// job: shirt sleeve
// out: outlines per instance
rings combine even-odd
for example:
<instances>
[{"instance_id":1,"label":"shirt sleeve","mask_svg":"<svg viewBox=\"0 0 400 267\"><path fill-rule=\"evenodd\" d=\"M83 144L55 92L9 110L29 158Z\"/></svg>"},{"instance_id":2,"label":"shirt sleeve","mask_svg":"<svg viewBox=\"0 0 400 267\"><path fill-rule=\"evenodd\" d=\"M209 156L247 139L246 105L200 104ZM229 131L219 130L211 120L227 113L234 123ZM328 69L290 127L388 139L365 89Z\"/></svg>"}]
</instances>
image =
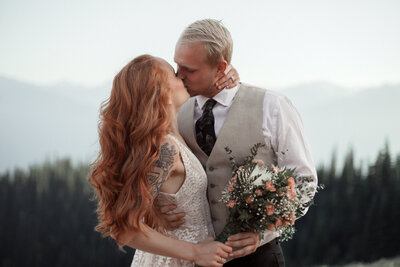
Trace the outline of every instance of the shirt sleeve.
<instances>
[{"instance_id":1,"label":"shirt sleeve","mask_svg":"<svg viewBox=\"0 0 400 267\"><path fill-rule=\"evenodd\" d=\"M308 203L315 194L315 189L317 185L317 175L314 163L312 159L309 147L304 134L303 122L298 112L289 99L285 96L276 92L268 91L265 94L263 106L263 133L266 145L276 153L277 157L277 164L279 168L296 168L295 173L296 177L310 177L311 181L303 185L312 192L311 196L302 196L302 203ZM259 247L279 236L278 232L266 230L262 233L263 237L260 241ZM296 180L296 187L300 184L300 180ZM306 209L301 216L305 214L308 209Z\"/></svg>"},{"instance_id":2,"label":"shirt sleeve","mask_svg":"<svg viewBox=\"0 0 400 267\"><path fill-rule=\"evenodd\" d=\"M263 131L265 140L277 156L277 164L279 168L295 168L295 175L298 177L310 177L310 182L303 182L298 179L296 181L296 186L302 183L306 190L311 192L309 196L305 195L301 197L303 203L309 202L315 194L315 190L317 186L317 175L316 170L304 132L303 122L298 112L290 100L286 96L276 93L275 94L266 92L264 100L263 113ZM306 209L302 215L308 211Z\"/></svg>"}]
</instances>

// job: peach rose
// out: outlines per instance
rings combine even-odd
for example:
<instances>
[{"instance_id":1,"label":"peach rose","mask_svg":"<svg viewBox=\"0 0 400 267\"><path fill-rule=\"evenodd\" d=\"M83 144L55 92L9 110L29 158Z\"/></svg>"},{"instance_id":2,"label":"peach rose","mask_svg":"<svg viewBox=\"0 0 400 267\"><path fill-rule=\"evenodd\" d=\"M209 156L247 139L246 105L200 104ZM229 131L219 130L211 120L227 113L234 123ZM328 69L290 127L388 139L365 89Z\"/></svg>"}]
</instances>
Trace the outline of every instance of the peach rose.
<instances>
[{"instance_id":1,"label":"peach rose","mask_svg":"<svg viewBox=\"0 0 400 267\"><path fill-rule=\"evenodd\" d=\"M275 226L278 227L282 225L282 219L280 218L278 218L275 223Z\"/></svg>"},{"instance_id":2,"label":"peach rose","mask_svg":"<svg viewBox=\"0 0 400 267\"><path fill-rule=\"evenodd\" d=\"M256 193L257 196L262 196L263 195L263 191L260 189L256 189L255 193Z\"/></svg>"},{"instance_id":3,"label":"peach rose","mask_svg":"<svg viewBox=\"0 0 400 267\"><path fill-rule=\"evenodd\" d=\"M265 208L266 206L267 214L268 216L272 215L274 211L274 206L272 205L266 205Z\"/></svg>"},{"instance_id":4,"label":"peach rose","mask_svg":"<svg viewBox=\"0 0 400 267\"><path fill-rule=\"evenodd\" d=\"M234 186L233 185L229 185L228 187L228 191L231 192L235 191L234 190Z\"/></svg>"},{"instance_id":5,"label":"peach rose","mask_svg":"<svg viewBox=\"0 0 400 267\"><path fill-rule=\"evenodd\" d=\"M235 200L231 200L225 205L227 206L231 208L232 208L236 205L236 201Z\"/></svg>"},{"instance_id":6,"label":"peach rose","mask_svg":"<svg viewBox=\"0 0 400 267\"><path fill-rule=\"evenodd\" d=\"M289 177L287 180L288 184L290 188L290 190L294 190L295 184L294 178L293 177Z\"/></svg>"},{"instance_id":7,"label":"peach rose","mask_svg":"<svg viewBox=\"0 0 400 267\"><path fill-rule=\"evenodd\" d=\"M246 203L249 204L254 202L254 197L253 196L249 196L246 200Z\"/></svg>"},{"instance_id":8,"label":"peach rose","mask_svg":"<svg viewBox=\"0 0 400 267\"><path fill-rule=\"evenodd\" d=\"M270 191L271 192L275 192L276 190L275 186L273 184L271 181L267 181L265 184L266 189Z\"/></svg>"}]
</instances>

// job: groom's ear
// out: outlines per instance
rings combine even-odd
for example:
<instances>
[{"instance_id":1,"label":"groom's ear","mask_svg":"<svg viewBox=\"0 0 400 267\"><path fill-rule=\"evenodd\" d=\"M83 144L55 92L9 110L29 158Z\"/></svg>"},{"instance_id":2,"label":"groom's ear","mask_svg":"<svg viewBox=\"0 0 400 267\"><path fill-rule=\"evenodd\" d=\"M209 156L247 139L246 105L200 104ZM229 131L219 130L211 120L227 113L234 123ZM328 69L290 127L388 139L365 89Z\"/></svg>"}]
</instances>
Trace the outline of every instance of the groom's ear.
<instances>
[{"instance_id":1,"label":"groom's ear","mask_svg":"<svg viewBox=\"0 0 400 267\"><path fill-rule=\"evenodd\" d=\"M225 76L225 71L228 65L227 61L223 60L218 64L217 72L216 74L217 78L221 78L221 77Z\"/></svg>"}]
</instances>

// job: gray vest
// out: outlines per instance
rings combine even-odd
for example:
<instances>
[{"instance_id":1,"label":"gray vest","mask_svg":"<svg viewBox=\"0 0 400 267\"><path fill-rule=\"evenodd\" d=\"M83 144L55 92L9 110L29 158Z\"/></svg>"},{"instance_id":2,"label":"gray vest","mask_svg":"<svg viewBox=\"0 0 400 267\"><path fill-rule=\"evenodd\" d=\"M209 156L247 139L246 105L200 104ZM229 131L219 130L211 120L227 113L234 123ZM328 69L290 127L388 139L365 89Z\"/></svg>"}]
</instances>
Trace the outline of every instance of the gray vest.
<instances>
[{"instance_id":1,"label":"gray vest","mask_svg":"<svg viewBox=\"0 0 400 267\"><path fill-rule=\"evenodd\" d=\"M208 187L207 194L210 205L212 221L216 235L220 233L225 225L228 213L227 207L220 201L221 197L221 193L232 176L229 157L225 150L227 146L233 151L232 154L236 159L236 163L242 163L244 158L250 154L250 148L257 143L265 143L265 139L262 131L263 105L264 97L266 90L248 85L241 84L231 106L212 151L209 157L203 152L196 142L194 128L194 113L195 97L190 98L181 108L179 112L178 123L180 133L183 137L189 147L201 162L207 174L208 182ZM276 163L275 153L266 147L259 148L257 159L261 159L267 164Z\"/></svg>"}]
</instances>

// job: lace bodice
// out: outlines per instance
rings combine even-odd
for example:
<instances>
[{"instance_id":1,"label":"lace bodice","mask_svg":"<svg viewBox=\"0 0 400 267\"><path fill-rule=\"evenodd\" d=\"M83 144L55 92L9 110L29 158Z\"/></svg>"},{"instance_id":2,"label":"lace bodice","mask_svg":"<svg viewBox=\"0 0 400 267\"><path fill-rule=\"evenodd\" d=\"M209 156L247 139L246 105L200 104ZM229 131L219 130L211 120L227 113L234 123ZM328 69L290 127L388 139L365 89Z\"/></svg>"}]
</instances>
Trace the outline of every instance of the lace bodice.
<instances>
[{"instance_id":1,"label":"lace bodice","mask_svg":"<svg viewBox=\"0 0 400 267\"><path fill-rule=\"evenodd\" d=\"M173 213L180 212L185 212L185 223L175 230L166 232L166 235L189 242L196 243L203 241L209 236L214 236L208 201L206 196L207 184L207 179L206 174L200 162L190 150L176 138L170 134L166 136L173 140L178 146L185 170L185 180L178 192L174 194L160 192L156 200L165 204L173 204L177 206L176 210L172 211ZM194 264L187 261L153 254L136 250L131 267L136 266L193 266Z\"/></svg>"}]
</instances>

